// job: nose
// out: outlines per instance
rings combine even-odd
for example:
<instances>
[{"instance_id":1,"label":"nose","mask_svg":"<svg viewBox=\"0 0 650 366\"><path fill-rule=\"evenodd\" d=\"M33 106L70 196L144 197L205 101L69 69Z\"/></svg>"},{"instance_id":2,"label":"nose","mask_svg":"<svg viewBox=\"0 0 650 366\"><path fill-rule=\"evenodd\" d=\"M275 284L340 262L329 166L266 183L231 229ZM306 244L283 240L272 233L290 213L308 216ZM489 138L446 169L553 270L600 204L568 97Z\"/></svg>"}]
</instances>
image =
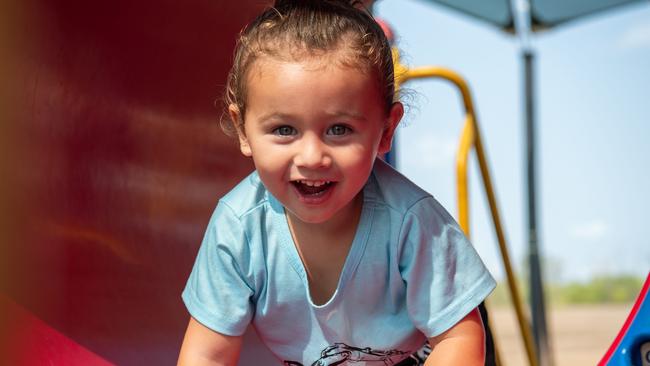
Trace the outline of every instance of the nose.
<instances>
[{"instance_id":1,"label":"nose","mask_svg":"<svg viewBox=\"0 0 650 366\"><path fill-rule=\"evenodd\" d=\"M326 168L331 165L331 158L327 144L326 145L318 135L306 134L303 138L302 143L298 146L298 150L295 158L295 162L298 167L311 168L309 169Z\"/></svg>"}]
</instances>

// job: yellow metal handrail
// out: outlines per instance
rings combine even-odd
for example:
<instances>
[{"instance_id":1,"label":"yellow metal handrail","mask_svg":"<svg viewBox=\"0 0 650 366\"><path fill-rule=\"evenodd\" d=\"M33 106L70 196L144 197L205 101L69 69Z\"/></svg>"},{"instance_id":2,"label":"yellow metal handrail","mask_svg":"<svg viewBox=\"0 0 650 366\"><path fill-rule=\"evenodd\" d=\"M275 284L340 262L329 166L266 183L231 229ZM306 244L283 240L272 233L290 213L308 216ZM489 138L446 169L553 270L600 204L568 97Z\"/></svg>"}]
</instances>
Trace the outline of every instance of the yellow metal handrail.
<instances>
[{"instance_id":1,"label":"yellow metal handrail","mask_svg":"<svg viewBox=\"0 0 650 366\"><path fill-rule=\"evenodd\" d=\"M410 69L400 63L398 50L394 48L393 52L396 88L408 80L419 78L435 78L447 80L458 88L462 97L466 115L457 156L457 189L459 209L459 224L468 237L470 233L467 173L467 163L470 149L474 147L477 157L486 194L488 201L502 259L507 278L509 290L530 366L537 366L537 359L535 355L535 350L529 323L525 316L516 280L513 272L504 234L489 173L486 156L484 152L477 121L468 85L460 75L448 69L440 67L420 67ZM502 364L495 342L495 353L497 364Z\"/></svg>"}]
</instances>

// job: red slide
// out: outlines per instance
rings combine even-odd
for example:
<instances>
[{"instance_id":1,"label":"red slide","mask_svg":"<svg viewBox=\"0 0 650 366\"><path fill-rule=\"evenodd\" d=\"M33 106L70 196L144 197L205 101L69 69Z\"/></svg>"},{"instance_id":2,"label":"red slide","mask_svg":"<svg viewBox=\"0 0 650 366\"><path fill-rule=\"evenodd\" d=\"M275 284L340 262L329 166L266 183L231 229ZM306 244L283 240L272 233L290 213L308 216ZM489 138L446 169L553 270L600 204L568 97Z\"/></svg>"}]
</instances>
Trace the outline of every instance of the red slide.
<instances>
[{"instance_id":1,"label":"red slide","mask_svg":"<svg viewBox=\"0 0 650 366\"><path fill-rule=\"evenodd\" d=\"M219 98L231 60L236 33L266 4L260 0L179 2L171 0L150 1L8 0L0 4L0 30L2 83L0 93L0 364L21 365L174 365L189 316L179 296L190 271L206 225L217 199L254 167L240 155L234 142L221 134L214 101Z\"/></svg>"}]
</instances>

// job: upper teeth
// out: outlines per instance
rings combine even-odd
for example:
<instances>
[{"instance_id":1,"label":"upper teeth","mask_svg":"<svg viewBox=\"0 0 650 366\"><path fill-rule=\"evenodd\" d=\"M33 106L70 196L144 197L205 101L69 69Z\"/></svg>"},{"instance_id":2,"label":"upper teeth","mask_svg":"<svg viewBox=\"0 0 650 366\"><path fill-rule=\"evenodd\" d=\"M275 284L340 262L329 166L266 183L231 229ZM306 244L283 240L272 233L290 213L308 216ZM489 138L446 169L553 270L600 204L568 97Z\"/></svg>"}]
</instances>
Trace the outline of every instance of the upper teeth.
<instances>
[{"instance_id":1,"label":"upper teeth","mask_svg":"<svg viewBox=\"0 0 650 366\"><path fill-rule=\"evenodd\" d=\"M297 180L297 182L309 186L319 187L323 185L328 184L331 182L329 181L321 181L323 180L315 181Z\"/></svg>"}]
</instances>

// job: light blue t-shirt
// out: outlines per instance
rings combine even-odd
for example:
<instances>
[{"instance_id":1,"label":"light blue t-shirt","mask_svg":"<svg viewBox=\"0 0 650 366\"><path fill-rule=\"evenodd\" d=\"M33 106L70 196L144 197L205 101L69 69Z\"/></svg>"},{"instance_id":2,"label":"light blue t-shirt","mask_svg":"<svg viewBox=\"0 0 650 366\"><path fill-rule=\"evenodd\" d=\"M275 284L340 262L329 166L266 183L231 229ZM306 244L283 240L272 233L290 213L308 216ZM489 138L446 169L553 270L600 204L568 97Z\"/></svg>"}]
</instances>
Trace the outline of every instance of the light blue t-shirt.
<instances>
[{"instance_id":1,"label":"light blue t-shirt","mask_svg":"<svg viewBox=\"0 0 650 366\"><path fill-rule=\"evenodd\" d=\"M257 173L253 173L221 199L210 221L195 263L182 297L191 315L205 326L226 335L242 335L251 321L263 341L275 355L287 365L323 365L346 359L355 365L374 364L382 359L387 364L397 363L421 347L426 339L446 331L476 307L495 288L495 282L479 257L451 216L435 199L382 161L377 160L363 192L363 207L358 227L333 296L324 305L315 305L310 298L307 275L290 233L283 207L263 186Z\"/></svg>"}]
</instances>

